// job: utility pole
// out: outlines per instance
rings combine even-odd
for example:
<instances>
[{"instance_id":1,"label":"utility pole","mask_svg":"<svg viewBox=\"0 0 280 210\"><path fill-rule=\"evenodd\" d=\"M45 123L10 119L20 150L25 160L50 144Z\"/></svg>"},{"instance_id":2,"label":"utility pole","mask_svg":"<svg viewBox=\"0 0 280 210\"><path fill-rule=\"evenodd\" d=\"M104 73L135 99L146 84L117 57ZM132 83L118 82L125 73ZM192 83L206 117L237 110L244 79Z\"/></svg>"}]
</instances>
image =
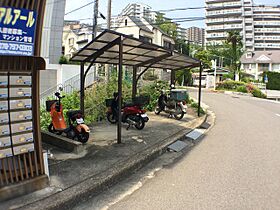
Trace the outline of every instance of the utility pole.
<instances>
[{"instance_id":1,"label":"utility pole","mask_svg":"<svg viewBox=\"0 0 280 210\"><path fill-rule=\"evenodd\" d=\"M95 1L94 6L93 22L93 27L92 40L96 37L97 31L97 24L98 14L99 0L93 0Z\"/></svg>"},{"instance_id":2,"label":"utility pole","mask_svg":"<svg viewBox=\"0 0 280 210\"><path fill-rule=\"evenodd\" d=\"M111 14L112 4L112 0L108 0L108 4L107 17L107 29L110 30L111 28ZM107 64L105 64L105 81L108 82L109 82L109 76L110 78L109 69L109 65Z\"/></svg>"}]
</instances>

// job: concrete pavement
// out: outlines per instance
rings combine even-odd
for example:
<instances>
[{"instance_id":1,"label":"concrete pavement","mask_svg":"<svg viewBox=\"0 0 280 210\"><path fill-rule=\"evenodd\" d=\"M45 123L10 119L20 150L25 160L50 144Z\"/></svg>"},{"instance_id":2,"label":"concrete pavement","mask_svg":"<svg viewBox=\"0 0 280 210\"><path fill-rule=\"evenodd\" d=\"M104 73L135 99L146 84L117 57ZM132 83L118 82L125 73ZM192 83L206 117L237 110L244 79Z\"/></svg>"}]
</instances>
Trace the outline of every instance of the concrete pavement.
<instances>
[{"instance_id":1,"label":"concrete pavement","mask_svg":"<svg viewBox=\"0 0 280 210\"><path fill-rule=\"evenodd\" d=\"M203 99L216 114L216 124L213 128L206 136L202 143L177 163L171 166L165 168L156 173L155 178L151 179L135 192L127 196L120 201L109 208L113 210L136 209L154 210L161 209L230 209L228 210L242 209L246 210L251 209L279 209L280 203L280 119L280 104L275 103L264 100L260 100L249 97L239 96L233 96L216 93L207 93L203 94Z\"/></svg>"},{"instance_id":2,"label":"concrete pavement","mask_svg":"<svg viewBox=\"0 0 280 210\"><path fill-rule=\"evenodd\" d=\"M205 120L205 116L198 118L193 109L189 109L188 114L180 121L163 116L159 116L149 113L150 120L143 131L139 131L133 128L126 130L126 126L123 126L122 144L116 145L116 126L106 123L96 124L93 129L93 135L85 146L85 152L78 155L63 152L54 147L49 147L53 155L49 161L50 171L50 187L41 191L6 202L0 204L0 209L15 209L19 208L24 209L68 209L74 205L106 189L145 165L150 161L162 154L166 150L167 146L202 124Z\"/></svg>"}]
</instances>

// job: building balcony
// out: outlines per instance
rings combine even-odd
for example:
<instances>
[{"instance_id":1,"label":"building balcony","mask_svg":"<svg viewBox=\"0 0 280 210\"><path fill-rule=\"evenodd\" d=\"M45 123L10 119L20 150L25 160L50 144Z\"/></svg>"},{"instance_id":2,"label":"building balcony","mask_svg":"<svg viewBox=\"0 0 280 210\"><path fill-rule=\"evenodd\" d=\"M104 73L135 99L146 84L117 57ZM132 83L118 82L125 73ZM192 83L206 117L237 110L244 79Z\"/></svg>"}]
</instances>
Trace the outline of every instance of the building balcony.
<instances>
[{"instance_id":1,"label":"building balcony","mask_svg":"<svg viewBox=\"0 0 280 210\"><path fill-rule=\"evenodd\" d=\"M280 36L255 36L255 40L267 40L276 41L280 41Z\"/></svg>"},{"instance_id":2,"label":"building balcony","mask_svg":"<svg viewBox=\"0 0 280 210\"><path fill-rule=\"evenodd\" d=\"M255 33L275 33L276 34L280 33L280 28L255 28Z\"/></svg>"},{"instance_id":3,"label":"building balcony","mask_svg":"<svg viewBox=\"0 0 280 210\"><path fill-rule=\"evenodd\" d=\"M229 23L242 22L242 19L240 18L211 18L213 19L208 19L206 20L206 24L210 24L219 23L223 24L224 23Z\"/></svg>"},{"instance_id":4,"label":"building balcony","mask_svg":"<svg viewBox=\"0 0 280 210\"><path fill-rule=\"evenodd\" d=\"M232 15L236 15L234 14L239 15L237 14L241 15L242 13L241 9L235 9L229 10L221 9L223 10L219 10L206 12L206 17L217 16L225 15L223 16Z\"/></svg>"},{"instance_id":5,"label":"building balcony","mask_svg":"<svg viewBox=\"0 0 280 210\"><path fill-rule=\"evenodd\" d=\"M254 22L256 26L265 26L263 25L268 26L280 26L280 21L256 21Z\"/></svg>"},{"instance_id":6,"label":"building balcony","mask_svg":"<svg viewBox=\"0 0 280 210\"><path fill-rule=\"evenodd\" d=\"M267 48L276 49L280 48L280 44L278 43L255 43L255 48Z\"/></svg>"}]
</instances>

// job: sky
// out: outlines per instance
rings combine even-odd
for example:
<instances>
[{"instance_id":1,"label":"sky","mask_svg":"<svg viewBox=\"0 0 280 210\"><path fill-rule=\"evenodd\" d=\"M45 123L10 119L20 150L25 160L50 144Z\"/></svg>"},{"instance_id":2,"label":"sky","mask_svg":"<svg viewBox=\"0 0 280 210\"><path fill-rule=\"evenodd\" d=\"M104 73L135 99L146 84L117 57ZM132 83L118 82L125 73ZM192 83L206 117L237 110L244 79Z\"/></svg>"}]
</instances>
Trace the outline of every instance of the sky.
<instances>
[{"instance_id":1,"label":"sky","mask_svg":"<svg viewBox=\"0 0 280 210\"><path fill-rule=\"evenodd\" d=\"M204 7L204 0L134 0L136 1L130 0L112 0L112 16L118 15L127 4L137 2L146 4L152 7L153 11L172 9L177 8ZM82 20L82 22L91 23L93 14L93 4L89 6L65 16L65 20ZM173 18L203 17L205 13L203 8L196 10L190 10L166 12L166 17ZM66 0L66 13L84 5L95 0ZM204 21L190 21L186 22L180 22L181 26L186 28L193 26L201 27L205 27ZM99 10L106 18L107 12L107 4L108 0L99 0ZM254 3L258 4L275 5L280 5L280 0L255 0ZM98 23L104 23L104 20L98 18Z\"/></svg>"}]
</instances>

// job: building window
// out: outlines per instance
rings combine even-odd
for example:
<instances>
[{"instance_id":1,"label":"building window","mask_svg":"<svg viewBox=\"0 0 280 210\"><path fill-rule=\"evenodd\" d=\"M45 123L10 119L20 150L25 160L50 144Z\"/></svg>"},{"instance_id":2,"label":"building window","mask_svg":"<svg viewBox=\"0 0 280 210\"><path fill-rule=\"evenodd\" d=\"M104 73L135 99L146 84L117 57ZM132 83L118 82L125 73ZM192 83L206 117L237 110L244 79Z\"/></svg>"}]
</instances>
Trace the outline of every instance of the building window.
<instances>
[{"instance_id":1,"label":"building window","mask_svg":"<svg viewBox=\"0 0 280 210\"><path fill-rule=\"evenodd\" d=\"M127 26L127 18L125 21L125 26Z\"/></svg>"},{"instance_id":2,"label":"building window","mask_svg":"<svg viewBox=\"0 0 280 210\"><path fill-rule=\"evenodd\" d=\"M69 46L73 46L74 44L74 38L71 38L67 41L69 42Z\"/></svg>"},{"instance_id":3,"label":"building window","mask_svg":"<svg viewBox=\"0 0 280 210\"><path fill-rule=\"evenodd\" d=\"M141 36L140 34L139 38L140 40L146 43L152 43L152 38L145 36Z\"/></svg>"},{"instance_id":4,"label":"building window","mask_svg":"<svg viewBox=\"0 0 280 210\"><path fill-rule=\"evenodd\" d=\"M269 71L269 64L259 64L259 71L262 72Z\"/></svg>"},{"instance_id":5,"label":"building window","mask_svg":"<svg viewBox=\"0 0 280 210\"><path fill-rule=\"evenodd\" d=\"M168 41L165 41L164 39L163 46L164 48L168 49L172 49L172 43Z\"/></svg>"}]
</instances>

